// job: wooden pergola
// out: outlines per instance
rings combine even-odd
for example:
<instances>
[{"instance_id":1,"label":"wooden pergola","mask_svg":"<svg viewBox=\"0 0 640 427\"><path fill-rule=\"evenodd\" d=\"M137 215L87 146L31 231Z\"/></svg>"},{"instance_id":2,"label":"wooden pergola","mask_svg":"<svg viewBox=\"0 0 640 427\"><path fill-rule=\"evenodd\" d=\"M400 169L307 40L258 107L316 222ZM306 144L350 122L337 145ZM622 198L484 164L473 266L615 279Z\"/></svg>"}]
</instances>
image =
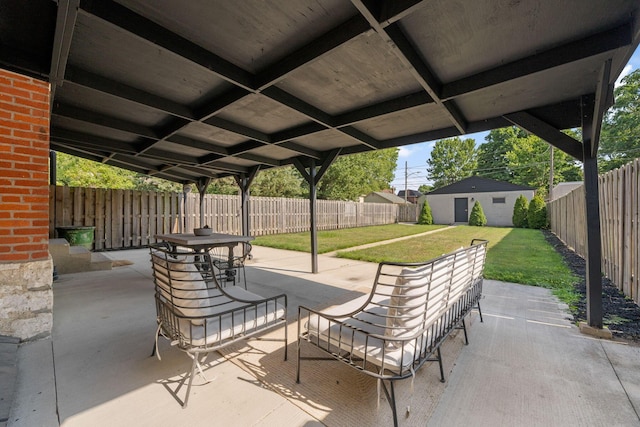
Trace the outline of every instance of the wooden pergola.
<instances>
[{"instance_id":1,"label":"wooden pergola","mask_svg":"<svg viewBox=\"0 0 640 427\"><path fill-rule=\"evenodd\" d=\"M0 0L0 67L51 82L51 149L182 183L196 183L202 194L211 179L234 176L242 194L244 234L249 234L249 186L259 170L293 164L310 185L313 271L317 271L317 241L315 231L316 184L338 156L479 132L511 125L519 126L583 162L587 200L588 278L588 324L602 327L597 166L599 131L604 112L613 104L612 86L640 42L638 0L535 0L519 2L488 0L457 2L426 0L293 0L289 1L131 0ZM560 130L582 127L582 142L567 136Z\"/></svg>"}]
</instances>

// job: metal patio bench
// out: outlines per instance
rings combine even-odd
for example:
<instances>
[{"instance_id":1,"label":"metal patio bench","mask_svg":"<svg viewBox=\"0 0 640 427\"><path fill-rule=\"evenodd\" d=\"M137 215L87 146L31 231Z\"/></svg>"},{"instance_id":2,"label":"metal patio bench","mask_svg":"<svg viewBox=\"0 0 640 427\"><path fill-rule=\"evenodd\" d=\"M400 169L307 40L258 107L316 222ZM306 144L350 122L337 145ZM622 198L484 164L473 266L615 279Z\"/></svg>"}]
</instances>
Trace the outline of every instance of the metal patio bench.
<instances>
[{"instance_id":1,"label":"metal patio bench","mask_svg":"<svg viewBox=\"0 0 640 427\"><path fill-rule=\"evenodd\" d=\"M340 305L322 311L300 306L298 316L297 375L296 381L300 382L301 362L305 360L338 360L378 380L392 408L394 423L397 427L397 414L394 389L394 381L412 377L426 361L438 361L440 369L441 381L445 382L440 346L454 329L463 329L466 345L468 340L465 318L475 306L480 311L480 306L487 241L475 239L470 246L422 263L383 263L379 264L374 284L369 294ZM324 357L302 356L302 345L310 345L327 353Z\"/></svg>"},{"instance_id":2,"label":"metal patio bench","mask_svg":"<svg viewBox=\"0 0 640 427\"><path fill-rule=\"evenodd\" d=\"M162 336L187 354L192 360L191 371L182 381L175 391L175 397L188 378L188 384L182 407L187 407L191 387L196 368L204 378L201 366L200 357L243 339L253 337L286 323L287 296L283 294L268 298L264 298L237 286L221 287L215 275L210 274L213 270L212 257L200 252L175 250L165 244L150 245L151 260L154 280L157 321L158 325L152 356L157 352L158 337ZM287 331L285 326L282 340L285 344L284 359L287 360Z\"/></svg>"}]
</instances>

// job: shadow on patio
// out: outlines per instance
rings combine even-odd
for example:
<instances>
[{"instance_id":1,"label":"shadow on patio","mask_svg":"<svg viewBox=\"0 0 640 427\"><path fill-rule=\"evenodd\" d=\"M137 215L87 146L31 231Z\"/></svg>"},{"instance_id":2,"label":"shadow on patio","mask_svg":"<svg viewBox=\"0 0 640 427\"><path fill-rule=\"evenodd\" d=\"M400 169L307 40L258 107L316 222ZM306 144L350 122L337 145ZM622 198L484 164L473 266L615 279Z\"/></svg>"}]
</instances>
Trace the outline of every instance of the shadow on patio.
<instances>
[{"instance_id":1,"label":"shadow on patio","mask_svg":"<svg viewBox=\"0 0 640 427\"><path fill-rule=\"evenodd\" d=\"M188 408L183 410L171 393L190 366L189 358L160 339L162 362L150 356L156 326L150 263L147 249L106 253L112 259L129 259L135 263L109 271L63 275L54 284L54 325L52 338L24 345L20 347L18 388L8 426L180 425L287 425L296 426L389 425L391 411L384 400L378 404L375 381L335 362L309 362L303 366L301 385L295 384L295 349L297 305L328 305L368 291L378 265L322 256L319 275L310 274L310 255L255 246L255 256L247 269L249 290L267 297L284 291L289 296L289 361L282 362L282 349L274 342L253 340L212 354L207 360L207 383L196 377ZM447 371L447 384L439 384L436 363L420 369L412 388L411 380L399 382L400 425L639 425L637 411L640 406L640 374L636 368L640 347L596 340L580 335L557 301L547 290L486 280L483 303L484 324L474 317L469 346L463 346L461 336L448 339L443 350ZM404 417L405 406L412 405L410 416Z\"/></svg>"}]
</instances>

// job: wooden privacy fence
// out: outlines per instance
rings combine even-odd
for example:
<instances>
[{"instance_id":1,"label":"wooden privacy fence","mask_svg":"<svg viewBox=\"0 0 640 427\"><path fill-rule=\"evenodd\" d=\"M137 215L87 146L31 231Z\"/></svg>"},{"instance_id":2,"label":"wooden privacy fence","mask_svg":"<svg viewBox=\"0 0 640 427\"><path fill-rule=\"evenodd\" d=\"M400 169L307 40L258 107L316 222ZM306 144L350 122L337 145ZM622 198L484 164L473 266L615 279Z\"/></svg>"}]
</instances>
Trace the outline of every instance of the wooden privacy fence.
<instances>
[{"instance_id":1,"label":"wooden privacy fence","mask_svg":"<svg viewBox=\"0 0 640 427\"><path fill-rule=\"evenodd\" d=\"M640 271L640 223L640 158L633 162L600 176L598 181L599 187L602 252L602 272L628 297L640 305L640 284L638 278ZM552 231L569 246L582 256L586 257L585 234L586 229L584 187L580 186L565 196L548 204L548 209Z\"/></svg>"},{"instance_id":2,"label":"wooden privacy fence","mask_svg":"<svg viewBox=\"0 0 640 427\"><path fill-rule=\"evenodd\" d=\"M198 194L175 193L160 193L141 191L50 186L50 237L55 237L55 227L66 226L95 226L95 250L116 249L145 246L156 241L153 237L157 234L188 231L200 226L200 202ZM317 200L317 230L328 230L394 223L400 221L416 222L417 205L402 206L382 203L365 203ZM305 199L251 197L249 207L250 231L253 236L309 231L310 227L310 202ZM235 234L242 234L241 202L239 196L219 195L206 195L204 202L204 223L217 232Z\"/></svg>"},{"instance_id":3,"label":"wooden privacy fence","mask_svg":"<svg viewBox=\"0 0 640 427\"><path fill-rule=\"evenodd\" d=\"M160 193L143 191L51 186L49 196L49 237L55 237L55 227L66 226L95 226L94 250L115 249L144 246L155 242L154 235L179 231L182 216L180 209L183 194L171 193Z\"/></svg>"}]
</instances>

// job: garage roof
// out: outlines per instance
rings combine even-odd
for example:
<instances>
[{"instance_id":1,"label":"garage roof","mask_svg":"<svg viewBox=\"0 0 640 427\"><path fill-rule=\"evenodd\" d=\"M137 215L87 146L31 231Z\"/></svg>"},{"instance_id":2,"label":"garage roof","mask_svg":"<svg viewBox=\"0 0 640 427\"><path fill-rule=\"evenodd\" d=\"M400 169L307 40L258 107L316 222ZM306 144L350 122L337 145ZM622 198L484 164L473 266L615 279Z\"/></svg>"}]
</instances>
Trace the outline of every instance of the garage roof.
<instances>
[{"instance_id":1,"label":"garage roof","mask_svg":"<svg viewBox=\"0 0 640 427\"><path fill-rule=\"evenodd\" d=\"M447 194L475 193L490 192L533 191L535 188L527 186L510 183L477 176L472 176L446 186L441 187L428 193L428 195Z\"/></svg>"},{"instance_id":2,"label":"garage roof","mask_svg":"<svg viewBox=\"0 0 640 427\"><path fill-rule=\"evenodd\" d=\"M180 182L193 182L202 177L244 176L261 169L296 163L305 165L342 155L421 142L517 124L556 129L580 127L585 98L607 106L612 99L602 99L632 55L640 40L637 0L527 0L422 1L412 0L272 0L222 1L200 0L81 0L0 0L0 66L49 80L52 84L51 149ZM580 148L565 140L564 150L580 156Z\"/></svg>"}]
</instances>

